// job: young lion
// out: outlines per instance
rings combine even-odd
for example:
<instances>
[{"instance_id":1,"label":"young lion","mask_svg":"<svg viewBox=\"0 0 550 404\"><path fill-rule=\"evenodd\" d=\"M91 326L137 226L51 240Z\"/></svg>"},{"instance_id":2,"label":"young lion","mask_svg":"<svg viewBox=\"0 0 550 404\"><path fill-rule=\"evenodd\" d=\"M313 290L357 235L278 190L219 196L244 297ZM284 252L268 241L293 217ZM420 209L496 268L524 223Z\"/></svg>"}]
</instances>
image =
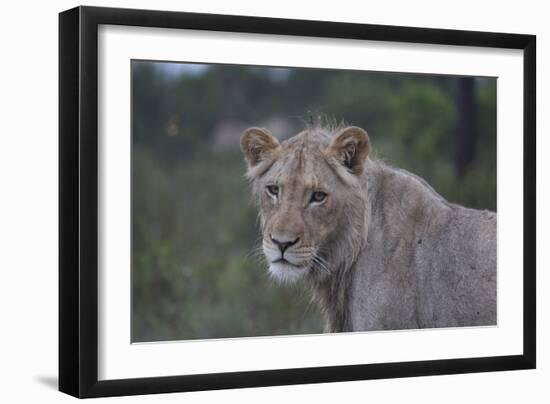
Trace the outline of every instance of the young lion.
<instances>
[{"instance_id":1,"label":"young lion","mask_svg":"<svg viewBox=\"0 0 550 404\"><path fill-rule=\"evenodd\" d=\"M283 282L293 282L302 279L309 284L325 318L325 332L490 325L496 324L496 213L470 209L447 202L422 179L404 170L390 167L369 157L370 145L367 133L359 127L346 127L335 132L317 127L310 127L281 144L268 130L254 127L246 130L241 137L241 148L248 164L248 176L252 182L254 195L259 207L263 251L273 278Z\"/></svg>"}]
</instances>

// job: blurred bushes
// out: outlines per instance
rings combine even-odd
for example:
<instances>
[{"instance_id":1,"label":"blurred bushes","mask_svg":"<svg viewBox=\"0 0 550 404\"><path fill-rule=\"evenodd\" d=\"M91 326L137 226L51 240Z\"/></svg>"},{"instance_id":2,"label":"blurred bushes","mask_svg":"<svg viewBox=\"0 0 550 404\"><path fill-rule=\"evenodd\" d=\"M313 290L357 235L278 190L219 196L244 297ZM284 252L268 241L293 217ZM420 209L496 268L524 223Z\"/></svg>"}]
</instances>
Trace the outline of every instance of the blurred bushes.
<instances>
[{"instance_id":1,"label":"blurred bushes","mask_svg":"<svg viewBox=\"0 0 550 404\"><path fill-rule=\"evenodd\" d=\"M249 200L248 184L243 180L243 166L239 159L204 154L204 159L181 162L170 169L163 168L150 151L135 147L133 170L133 271L132 276L133 340L138 341L266 335L309 332L320 328L317 316L303 317L310 311L314 312L305 296L289 288L279 288L269 280L259 256L252 254L256 239L256 212Z\"/></svg>"},{"instance_id":2,"label":"blurred bushes","mask_svg":"<svg viewBox=\"0 0 550 404\"><path fill-rule=\"evenodd\" d=\"M299 69L284 69L217 65L209 66L133 61L132 66L132 338L133 342L201 338L216 338L322 332L322 323L318 312L301 286L278 286L269 279L257 248L259 244L256 209L252 206L249 187L244 178L245 166L238 148L239 128L283 121L279 128L269 127L282 139L302 129L308 111L324 114L331 119L361 126L369 132L376 156L388 162L421 175L449 200L476 208L496 210L496 79L480 78L475 80L475 106L477 111L475 157L463 176L457 177L454 158L457 80L452 76Z\"/></svg>"}]
</instances>

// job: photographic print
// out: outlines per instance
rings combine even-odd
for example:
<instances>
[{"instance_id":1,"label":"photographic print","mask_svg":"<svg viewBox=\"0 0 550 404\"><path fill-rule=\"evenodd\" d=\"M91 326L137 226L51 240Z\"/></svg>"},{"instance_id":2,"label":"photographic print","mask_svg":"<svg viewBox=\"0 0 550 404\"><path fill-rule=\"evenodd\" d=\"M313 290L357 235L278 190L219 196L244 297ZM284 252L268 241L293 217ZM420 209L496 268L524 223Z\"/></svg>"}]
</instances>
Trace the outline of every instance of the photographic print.
<instances>
[{"instance_id":1,"label":"photographic print","mask_svg":"<svg viewBox=\"0 0 550 404\"><path fill-rule=\"evenodd\" d=\"M171 61L131 60L132 177L131 182L132 269L132 342L141 342L367 331L489 326L497 326L497 207L496 120L497 78L449 75L226 64L201 64Z\"/></svg>"},{"instance_id":2,"label":"photographic print","mask_svg":"<svg viewBox=\"0 0 550 404\"><path fill-rule=\"evenodd\" d=\"M527 369L536 368L536 37L532 35L148 10L77 7L59 14L59 390L76 397L99 397Z\"/></svg>"}]
</instances>

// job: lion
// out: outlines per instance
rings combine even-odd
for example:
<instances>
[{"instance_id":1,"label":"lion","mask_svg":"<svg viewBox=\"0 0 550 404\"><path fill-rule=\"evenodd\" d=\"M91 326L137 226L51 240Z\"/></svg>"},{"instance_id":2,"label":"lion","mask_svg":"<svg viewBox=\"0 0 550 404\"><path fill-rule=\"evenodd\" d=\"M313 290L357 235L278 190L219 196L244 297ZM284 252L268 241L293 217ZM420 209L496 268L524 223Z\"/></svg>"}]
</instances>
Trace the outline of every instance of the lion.
<instances>
[{"instance_id":1,"label":"lion","mask_svg":"<svg viewBox=\"0 0 550 404\"><path fill-rule=\"evenodd\" d=\"M310 124L304 131L281 143L265 128L251 127L242 134L240 144L248 167L246 174L252 184L252 193L259 209L263 254L267 262L269 274L276 280L283 283L302 281L310 287L314 301L318 303L325 321L324 332L342 332L496 325L496 213L466 208L447 201L421 178L405 170L393 167L371 156L370 138L362 128L349 126L332 129Z\"/></svg>"}]
</instances>

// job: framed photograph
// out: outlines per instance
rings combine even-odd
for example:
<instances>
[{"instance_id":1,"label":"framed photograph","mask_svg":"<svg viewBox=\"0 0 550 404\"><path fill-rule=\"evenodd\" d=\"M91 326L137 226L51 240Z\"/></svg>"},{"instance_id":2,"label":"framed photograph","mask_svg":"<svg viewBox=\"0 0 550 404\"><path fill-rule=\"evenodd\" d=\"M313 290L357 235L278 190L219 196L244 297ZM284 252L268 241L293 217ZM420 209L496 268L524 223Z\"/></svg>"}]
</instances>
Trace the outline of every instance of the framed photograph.
<instances>
[{"instance_id":1,"label":"framed photograph","mask_svg":"<svg viewBox=\"0 0 550 404\"><path fill-rule=\"evenodd\" d=\"M59 14L60 255L59 280L59 390L79 398L478 372L535 368L535 99L536 38L528 35L142 10L79 7Z\"/></svg>"}]
</instances>

